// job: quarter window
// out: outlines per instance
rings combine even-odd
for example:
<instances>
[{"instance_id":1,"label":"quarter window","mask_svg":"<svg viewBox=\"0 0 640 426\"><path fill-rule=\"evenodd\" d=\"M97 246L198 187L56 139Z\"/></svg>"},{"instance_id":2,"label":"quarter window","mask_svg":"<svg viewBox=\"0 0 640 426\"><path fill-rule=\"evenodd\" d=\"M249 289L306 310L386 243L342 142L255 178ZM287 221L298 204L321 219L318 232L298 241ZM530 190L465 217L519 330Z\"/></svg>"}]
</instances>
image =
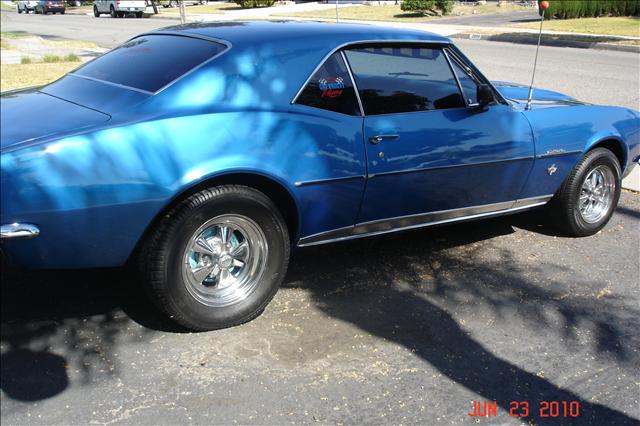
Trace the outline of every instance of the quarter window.
<instances>
[{"instance_id":1,"label":"quarter window","mask_svg":"<svg viewBox=\"0 0 640 426\"><path fill-rule=\"evenodd\" d=\"M377 46L353 49L345 52L353 73L366 115L412 112L462 107L466 105L461 95L459 87L446 58L442 50L410 46L381 47Z\"/></svg>"},{"instance_id":2,"label":"quarter window","mask_svg":"<svg viewBox=\"0 0 640 426\"><path fill-rule=\"evenodd\" d=\"M329 57L321 67L313 75L297 98L296 103L327 110L352 115L360 115L360 112L354 88L345 63L340 52L338 52Z\"/></svg>"},{"instance_id":3,"label":"quarter window","mask_svg":"<svg viewBox=\"0 0 640 426\"><path fill-rule=\"evenodd\" d=\"M470 71L468 71L453 58L452 59L451 64L462 87L466 101L468 105L475 104L477 103L477 88L478 84L473 76Z\"/></svg>"}]
</instances>

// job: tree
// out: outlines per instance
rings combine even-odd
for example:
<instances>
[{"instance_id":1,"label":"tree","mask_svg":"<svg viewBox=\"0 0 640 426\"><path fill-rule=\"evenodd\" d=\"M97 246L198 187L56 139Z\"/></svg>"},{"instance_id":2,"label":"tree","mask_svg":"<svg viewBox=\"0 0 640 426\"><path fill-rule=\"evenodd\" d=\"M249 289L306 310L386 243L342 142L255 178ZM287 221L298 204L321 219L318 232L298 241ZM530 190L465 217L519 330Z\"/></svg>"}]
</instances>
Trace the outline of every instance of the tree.
<instances>
[{"instance_id":1,"label":"tree","mask_svg":"<svg viewBox=\"0 0 640 426\"><path fill-rule=\"evenodd\" d=\"M401 5L401 9L404 11L411 11L426 14L426 13L437 14L439 10L444 15L449 14L453 10L454 0L404 0Z\"/></svg>"}]
</instances>

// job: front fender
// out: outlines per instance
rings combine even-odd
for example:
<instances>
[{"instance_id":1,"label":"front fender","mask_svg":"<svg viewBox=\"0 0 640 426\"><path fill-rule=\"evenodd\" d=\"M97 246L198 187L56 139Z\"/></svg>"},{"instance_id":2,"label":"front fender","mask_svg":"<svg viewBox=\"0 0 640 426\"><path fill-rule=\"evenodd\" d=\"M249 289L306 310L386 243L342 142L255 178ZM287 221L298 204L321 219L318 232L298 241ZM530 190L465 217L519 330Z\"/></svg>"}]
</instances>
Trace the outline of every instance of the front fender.
<instances>
[{"instance_id":1,"label":"front fender","mask_svg":"<svg viewBox=\"0 0 640 426\"><path fill-rule=\"evenodd\" d=\"M623 170L627 169L639 148L639 139L638 113L625 108L602 106L580 105L536 109L524 112L531 125L534 136L536 157L533 169L521 196L523 198L554 194L578 161L587 151L604 140L614 140L620 143L624 153Z\"/></svg>"}]
</instances>

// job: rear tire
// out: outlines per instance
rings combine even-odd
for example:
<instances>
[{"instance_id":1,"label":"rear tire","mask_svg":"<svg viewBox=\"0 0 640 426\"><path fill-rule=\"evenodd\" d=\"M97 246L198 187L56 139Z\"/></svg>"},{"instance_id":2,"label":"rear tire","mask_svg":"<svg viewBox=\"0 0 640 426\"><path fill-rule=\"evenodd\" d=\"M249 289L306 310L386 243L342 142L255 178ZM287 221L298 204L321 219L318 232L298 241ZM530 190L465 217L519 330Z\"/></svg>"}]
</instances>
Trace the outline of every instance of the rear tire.
<instances>
[{"instance_id":1,"label":"rear tire","mask_svg":"<svg viewBox=\"0 0 640 426\"><path fill-rule=\"evenodd\" d=\"M143 12L136 12L136 18L142 18L143 16Z\"/></svg>"},{"instance_id":2,"label":"rear tire","mask_svg":"<svg viewBox=\"0 0 640 426\"><path fill-rule=\"evenodd\" d=\"M110 14L111 18L117 18L118 16L118 14L116 12L114 7L112 5L110 8Z\"/></svg>"},{"instance_id":3,"label":"rear tire","mask_svg":"<svg viewBox=\"0 0 640 426\"><path fill-rule=\"evenodd\" d=\"M139 260L142 277L151 298L160 309L176 322L192 330L212 330L241 324L258 316L276 293L284 277L288 263L290 246L287 227L280 213L272 201L261 192L245 186L227 185L201 191L186 199L169 212L155 228L141 250Z\"/></svg>"},{"instance_id":4,"label":"rear tire","mask_svg":"<svg viewBox=\"0 0 640 426\"><path fill-rule=\"evenodd\" d=\"M94 17L99 18L100 16L100 12L99 12L97 7L95 4L93 9L94 15Z\"/></svg>"},{"instance_id":5,"label":"rear tire","mask_svg":"<svg viewBox=\"0 0 640 426\"><path fill-rule=\"evenodd\" d=\"M579 161L566 179L550 204L554 216L559 227L569 235L579 237L593 235L602 229L610 219L617 205L620 196L621 186L621 169L617 158L610 150L603 148L597 148L589 152Z\"/></svg>"}]
</instances>

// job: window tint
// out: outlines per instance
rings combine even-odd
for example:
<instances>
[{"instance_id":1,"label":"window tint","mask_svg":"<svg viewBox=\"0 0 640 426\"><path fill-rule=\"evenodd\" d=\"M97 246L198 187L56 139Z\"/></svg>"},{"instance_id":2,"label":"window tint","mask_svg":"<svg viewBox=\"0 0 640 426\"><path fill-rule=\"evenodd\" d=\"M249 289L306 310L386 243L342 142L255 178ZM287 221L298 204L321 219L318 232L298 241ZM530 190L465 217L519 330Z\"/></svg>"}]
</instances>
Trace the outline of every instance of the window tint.
<instances>
[{"instance_id":1,"label":"window tint","mask_svg":"<svg viewBox=\"0 0 640 426\"><path fill-rule=\"evenodd\" d=\"M180 36L162 35L149 35L136 38L109 52L75 71L74 74L144 90L154 92L181 76L196 66L223 51L227 47L222 44L200 39Z\"/></svg>"},{"instance_id":2,"label":"window tint","mask_svg":"<svg viewBox=\"0 0 640 426\"><path fill-rule=\"evenodd\" d=\"M462 87L467 104L477 104L477 86L478 84L470 71L468 71L460 64L453 58L451 58L451 62L455 72L459 80Z\"/></svg>"},{"instance_id":3,"label":"window tint","mask_svg":"<svg viewBox=\"0 0 640 426\"><path fill-rule=\"evenodd\" d=\"M421 111L461 107L465 106L459 88L446 58L441 50L409 46L405 47L369 47L350 50L345 53L352 68L365 113L369 115Z\"/></svg>"},{"instance_id":4,"label":"window tint","mask_svg":"<svg viewBox=\"0 0 640 426\"><path fill-rule=\"evenodd\" d=\"M329 57L325 62L314 74L298 97L296 103L327 110L352 115L360 115L360 112L352 82L341 54L336 53Z\"/></svg>"}]
</instances>

